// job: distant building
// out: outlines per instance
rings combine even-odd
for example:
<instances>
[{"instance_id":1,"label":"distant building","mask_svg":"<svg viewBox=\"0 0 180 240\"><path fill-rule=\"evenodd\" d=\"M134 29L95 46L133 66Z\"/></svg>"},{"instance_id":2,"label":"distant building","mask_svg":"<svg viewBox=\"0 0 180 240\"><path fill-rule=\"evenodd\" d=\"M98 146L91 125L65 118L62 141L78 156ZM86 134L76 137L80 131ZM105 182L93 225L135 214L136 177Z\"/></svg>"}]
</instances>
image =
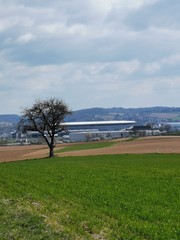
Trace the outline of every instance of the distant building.
<instances>
[{"instance_id":1,"label":"distant building","mask_svg":"<svg viewBox=\"0 0 180 240\"><path fill-rule=\"evenodd\" d=\"M137 122L133 121L88 121L84 122L66 122L61 124L61 127L64 127L65 129L66 130L62 131L55 135L55 142L68 142L89 141L95 141L108 139L112 139L125 137L129 137L131 132L132 131L127 129L131 127ZM39 132L35 131L28 131L23 138L27 139L28 144L29 143L44 143L44 140L42 136Z\"/></svg>"},{"instance_id":2,"label":"distant building","mask_svg":"<svg viewBox=\"0 0 180 240\"><path fill-rule=\"evenodd\" d=\"M133 134L133 135L138 136L156 136L161 135L161 133L159 129L155 128L153 128L149 125L145 125L141 126L133 126L131 130L132 130Z\"/></svg>"},{"instance_id":3,"label":"distant building","mask_svg":"<svg viewBox=\"0 0 180 240\"><path fill-rule=\"evenodd\" d=\"M168 131L171 132L180 132L180 122L170 122L165 125L168 127Z\"/></svg>"},{"instance_id":4,"label":"distant building","mask_svg":"<svg viewBox=\"0 0 180 240\"><path fill-rule=\"evenodd\" d=\"M69 130L67 131L75 130L80 131L78 130L91 129L96 129L100 131L113 131L128 128L131 126L135 125L136 122L134 121L84 121L82 122L66 122L61 124L61 126L63 126Z\"/></svg>"},{"instance_id":5,"label":"distant building","mask_svg":"<svg viewBox=\"0 0 180 240\"><path fill-rule=\"evenodd\" d=\"M67 136L67 132L64 136L61 132L62 140L63 141L77 142L80 141L95 141L108 139L112 139L125 137L129 137L130 135L130 131L126 130L128 128L136 123L135 121L88 121L84 122L70 122L62 123L63 126L68 130L69 134Z\"/></svg>"},{"instance_id":6,"label":"distant building","mask_svg":"<svg viewBox=\"0 0 180 240\"><path fill-rule=\"evenodd\" d=\"M120 138L125 137L129 137L130 135L130 131L125 130L115 131L101 131L95 130L97 131L88 131L70 132L69 135L69 141L71 142L94 141L104 140Z\"/></svg>"}]
</instances>

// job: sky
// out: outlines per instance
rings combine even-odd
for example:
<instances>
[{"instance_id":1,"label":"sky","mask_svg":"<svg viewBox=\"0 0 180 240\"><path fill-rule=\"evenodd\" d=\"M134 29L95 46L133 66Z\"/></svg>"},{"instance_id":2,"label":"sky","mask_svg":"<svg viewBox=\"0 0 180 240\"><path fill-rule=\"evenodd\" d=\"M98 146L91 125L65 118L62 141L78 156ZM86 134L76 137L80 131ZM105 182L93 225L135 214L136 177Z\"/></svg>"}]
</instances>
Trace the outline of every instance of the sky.
<instances>
[{"instance_id":1,"label":"sky","mask_svg":"<svg viewBox=\"0 0 180 240\"><path fill-rule=\"evenodd\" d=\"M143 107L162 106L179 107L180 105L180 0L58 0L0 0L0 114L19 114L24 107L31 106L36 99L45 99L53 97L62 98L72 111L76 110L94 107L102 107L106 108L113 107Z\"/></svg>"}]
</instances>

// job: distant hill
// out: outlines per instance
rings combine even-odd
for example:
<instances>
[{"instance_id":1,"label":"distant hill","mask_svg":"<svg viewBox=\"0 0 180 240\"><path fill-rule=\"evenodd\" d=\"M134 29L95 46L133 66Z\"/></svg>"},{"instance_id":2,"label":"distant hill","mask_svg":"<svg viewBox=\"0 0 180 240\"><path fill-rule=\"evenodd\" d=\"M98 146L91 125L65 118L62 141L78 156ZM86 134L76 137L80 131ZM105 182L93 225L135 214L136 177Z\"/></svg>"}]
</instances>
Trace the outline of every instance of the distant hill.
<instances>
[{"instance_id":1,"label":"distant hill","mask_svg":"<svg viewBox=\"0 0 180 240\"><path fill-rule=\"evenodd\" d=\"M65 120L66 121L93 121L114 120L135 120L138 124L155 123L165 122L180 121L180 107L160 107L138 108L130 108L114 107L112 108L93 108L78 110L73 112L72 115L68 116ZM0 122L7 122L15 124L19 121L19 116L14 114L8 114L4 115L0 115Z\"/></svg>"},{"instance_id":2,"label":"distant hill","mask_svg":"<svg viewBox=\"0 0 180 240\"><path fill-rule=\"evenodd\" d=\"M180 121L180 108L172 107L160 107L138 108L130 108L114 107L112 108L93 108L74 111L72 115L67 117L65 121L88 121L115 120L134 120L139 124L152 123L169 122L176 121Z\"/></svg>"},{"instance_id":3,"label":"distant hill","mask_svg":"<svg viewBox=\"0 0 180 240\"><path fill-rule=\"evenodd\" d=\"M0 122L3 122L16 123L19 121L19 115L11 114L8 114L4 115L0 115Z\"/></svg>"}]
</instances>

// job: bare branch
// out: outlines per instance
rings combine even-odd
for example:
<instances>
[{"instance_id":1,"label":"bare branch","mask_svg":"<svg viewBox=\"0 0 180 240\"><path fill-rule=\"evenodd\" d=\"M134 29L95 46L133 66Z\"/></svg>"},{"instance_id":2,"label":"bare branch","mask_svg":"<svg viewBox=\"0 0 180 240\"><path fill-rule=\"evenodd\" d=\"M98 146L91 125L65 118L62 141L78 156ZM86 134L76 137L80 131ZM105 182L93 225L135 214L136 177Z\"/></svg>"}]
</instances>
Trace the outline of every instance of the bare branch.
<instances>
[{"instance_id":1,"label":"bare branch","mask_svg":"<svg viewBox=\"0 0 180 240\"><path fill-rule=\"evenodd\" d=\"M68 114L72 114L68 107L64 102L64 101L57 98L51 98L43 101L41 100L35 100L35 101L31 108L24 108L22 112L22 116L20 120L18 125L18 129L25 132L30 131L36 131L40 133L42 135L50 149L50 152L49 157L53 156L54 140L54 138L55 134L66 129L60 125ZM48 137L46 135L47 133Z\"/></svg>"}]
</instances>

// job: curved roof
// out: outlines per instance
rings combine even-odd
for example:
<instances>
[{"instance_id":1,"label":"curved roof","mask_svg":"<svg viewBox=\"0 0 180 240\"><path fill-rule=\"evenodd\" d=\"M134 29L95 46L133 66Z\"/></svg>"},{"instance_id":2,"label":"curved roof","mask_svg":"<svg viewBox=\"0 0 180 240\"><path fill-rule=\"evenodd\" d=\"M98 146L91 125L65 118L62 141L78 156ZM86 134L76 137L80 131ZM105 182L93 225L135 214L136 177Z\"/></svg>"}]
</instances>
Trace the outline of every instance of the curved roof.
<instances>
[{"instance_id":1,"label":"curved roof","mask_svg":"<svg viewBox=\"0 0 180 240\"><path fill-rule=\"evenodd\" d=\"M100 125L98 126L103 125L121 125L130 124L134 124L137 122L133 121L84 121L82 122L65 122L60 124L63 126L92 126L97 125L95 126Z\"/></svg>"}]
</instances>

